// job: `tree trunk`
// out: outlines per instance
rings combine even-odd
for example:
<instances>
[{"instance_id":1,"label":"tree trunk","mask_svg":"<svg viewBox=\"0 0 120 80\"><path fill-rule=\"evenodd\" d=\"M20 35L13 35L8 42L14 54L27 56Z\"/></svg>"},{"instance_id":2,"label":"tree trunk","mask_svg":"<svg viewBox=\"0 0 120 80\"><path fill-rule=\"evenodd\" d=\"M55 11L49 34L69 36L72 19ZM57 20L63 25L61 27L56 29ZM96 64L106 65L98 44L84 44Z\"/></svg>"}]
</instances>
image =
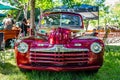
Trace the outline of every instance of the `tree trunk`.
<instances>
[{"instance_id":1,"label":"tree trunk","mask_svg":"<svg viewBox=\"0 0 120 80\"><path fill-rule=\"evenodd\" d=\"M16 20L17 22L22 12L22 10L19 10L18 14L16 18Z\"/></svg>"},{"instance_id":2,"label":"tree trunk","mask_svg":"<svg viewBox=\"0 0 120 80\"><path fill-rule=\"evenodd\" d=\"M24 18L28 19L27 18L27 8L28 6L25 2L23 10L24 14Z\"/></svg>"},{"instance_id":3,"label":"tree trunk","mask_svg":"<svg viewBox=\"0 0 120 80\"><path fill-rule=\"evenodd\" d=\"M89 24L89 20L86 21L86 26L85 27L87 32Z\"/></svg>"},{"instance_id":4,"label":"tree trunk","mask_svg":"<svg viewBox=\"0 0 120 80\"><path fill-rule=\"evenodd\" d=\"M106 42L106 38L107 39L110 32L110 30L108 26L106 24L105 29L105 34L103 38L103 41Z\"/></svg>"},{"instance_id":5,"label":"tree trunk","mask_svg":"<svg viewBox=\"0 0 120 80\"><path fill-rule=\"evenodd\" d=\"M107 23L108 22L105 17L105 33L103 39L104 42L106 42L106 38L107 39L110 32L109 25L108 27Z\"/></svg>"},{"instance_id":6,"label":"tree trunk","mask_svg":"<svg viewBox=\"0 0 120 80\"><path fill-rule=\"evenodd\" d=\"M30 5L31 9L30 14L30 26L31 30L30 35L34 35L35 33L34 28L35 30L35 0L30 0Z\"/></svg>"},{"instance_id":7,"label":"tree trunk","mask_svg":"<svg viewBox=\"0 0 120 80\"><path fill-rule=\"evenodd\" d=\"M29 5L29 0L27 4L26 2L24 5L23 13L24 11L24 18L28 19L27 18L27 14Z\"/></svg>"}]
</instances>

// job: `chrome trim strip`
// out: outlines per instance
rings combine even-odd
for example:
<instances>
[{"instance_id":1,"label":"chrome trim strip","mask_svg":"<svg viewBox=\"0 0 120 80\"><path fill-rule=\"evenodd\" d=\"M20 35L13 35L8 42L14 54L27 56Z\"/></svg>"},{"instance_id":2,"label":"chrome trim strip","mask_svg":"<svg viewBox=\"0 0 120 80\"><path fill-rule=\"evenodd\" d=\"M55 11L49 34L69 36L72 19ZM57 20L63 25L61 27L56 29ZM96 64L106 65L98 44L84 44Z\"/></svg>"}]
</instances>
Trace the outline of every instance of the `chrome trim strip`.
<instances>
[{"instance_id":1,"label":"chrome trim strip","mask_svg":"<svg viewBox=\"0 0 120 80\"><path fill-rule=\"evenodd\" d=\"M38 49L32 48L31 47L30 51L41 52L73 52L77 51L78 52L85 51L89 51L89 49L83 49L77 48L73 49L69 48L66 48L62 45L54 45L54 47L50 48L38 48L40 49L36 48Z\"/></svg>"},{"instance_id":2,"label":"chrome trim strip","mask_svg":"<svg viewBox=\"0 0 120 80\"><path fill-rule=\"evenodd\" d=\"M81 36L83 37L79 37L79 39L98 39L98 37L94 36Z\"/></svg>"}]
</instances>

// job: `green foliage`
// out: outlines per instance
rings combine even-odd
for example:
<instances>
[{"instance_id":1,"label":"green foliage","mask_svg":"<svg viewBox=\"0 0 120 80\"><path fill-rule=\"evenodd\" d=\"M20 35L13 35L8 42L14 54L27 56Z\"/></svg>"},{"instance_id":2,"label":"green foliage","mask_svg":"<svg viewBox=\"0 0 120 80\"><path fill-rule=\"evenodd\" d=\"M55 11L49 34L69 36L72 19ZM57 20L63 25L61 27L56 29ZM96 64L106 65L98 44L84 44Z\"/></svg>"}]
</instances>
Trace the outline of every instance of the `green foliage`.
<instances>
[{"instance_id":1,"label":"green foliage","mask_svg":"<svg viewBox=\"0 0 120 80\"><path fill-rule=\"evenodd\" d=\"M120 27L120 18L119 20L120 16L120 11L119 6L120 8L120 3L118 3L112 8L112 12L111 19L112 24L117 25Z\"/></svg>"},{"instance_id":2,"label":"green foliage","mask_svg":"<svg viewBox=\"0 0 120 80\"><path fill-rule=\"evenodd\" d=\"M52 0L36 0L36 8L41 8L42 10L49 9L53 8L54 4L53 4Z\"/></svg>"},{"instance_id":3,"label":"green foliage","mask_svg":"<svg viewBox=\"0 0 120 80\"><path fill-rule=\"evenodd\" d=\"M75 4L74 0L61 0L63 1L63 5L65 5L71 7L72 7L73 4Z\"/></svg>"}]
</instances>

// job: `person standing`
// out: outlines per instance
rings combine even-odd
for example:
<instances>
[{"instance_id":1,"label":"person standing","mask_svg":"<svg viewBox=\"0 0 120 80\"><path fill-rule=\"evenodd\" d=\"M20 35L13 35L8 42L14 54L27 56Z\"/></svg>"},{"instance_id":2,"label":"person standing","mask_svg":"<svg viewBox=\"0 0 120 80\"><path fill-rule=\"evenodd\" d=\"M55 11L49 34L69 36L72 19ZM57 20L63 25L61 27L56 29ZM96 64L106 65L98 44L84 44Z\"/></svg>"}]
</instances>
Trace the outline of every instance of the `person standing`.
<instances>
[{"instance_id":1,"label":"person standing","mask_svg":"<svg viewBox=\"0 0 120 80\"><path fill-rule=\"evenodd\" d=\"M3 43L4 43L4 33L1 33L0 31L0 51L3 50L4 50L5 46Z\"/></svg>"},{"instance_id":2,"label":"person standing","mask_svg":"<svg viewBox=\"0 0 120 80\"><path fill-rule=\"evenodd\" d=\"M92 36L97 36L98 34L97 30L95 29L93 29L93 31L91 35Z\"/></svg>"},{"instance_id":3,"label":"person standing","mask_svg":"<svg viewBox=\"0 0 120 80\"><path fill-rule=\"evenodd\" d=\"M23 18L21 25L21 30L22 36L26 36L27 34L27 30L29 27L28 22L27 24L27 19L25 18Z\"/></svg>"},{"instance_id":4,"label":"person standing","mask_svg":"<svg viewBox=\"0 0 120 80\"><path fill-rule=\"evenodd\" d=\"M14 22L14 21L11 15L8 14L6 18L4 19L3 20L4 29L7 30L11 30L13 26Z\"/></svg>"}]
</instances>

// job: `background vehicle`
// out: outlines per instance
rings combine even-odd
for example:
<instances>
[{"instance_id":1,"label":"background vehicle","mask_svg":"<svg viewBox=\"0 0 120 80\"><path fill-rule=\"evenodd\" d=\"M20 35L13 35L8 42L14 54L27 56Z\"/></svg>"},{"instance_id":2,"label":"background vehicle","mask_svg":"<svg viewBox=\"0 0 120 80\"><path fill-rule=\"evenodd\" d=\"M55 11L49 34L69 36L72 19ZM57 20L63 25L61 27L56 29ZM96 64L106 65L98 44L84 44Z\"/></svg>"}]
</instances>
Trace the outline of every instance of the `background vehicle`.
<instances>
[{"instance_id":1,"label":"background vehicle","mask_svg":"<svg viewBox=\"0 0 120 80\"><path fill-rule=\"evenodd\" d=\"M67 12L48 12L50 13L45 13L41 16L40 23L40 27L37 27L37 31L36 31L35 35L17 40L16 44L15 45L15 50L17 65L20 69L33 70L43 70L62 71L81 70L89 70L96 71L101 67L103 63L104 45L103 41L93 36L85 36L84 33L80 32L82 31L84 27L83 20L81 15L77 13Z\"/></svg>"}]
</instances>

